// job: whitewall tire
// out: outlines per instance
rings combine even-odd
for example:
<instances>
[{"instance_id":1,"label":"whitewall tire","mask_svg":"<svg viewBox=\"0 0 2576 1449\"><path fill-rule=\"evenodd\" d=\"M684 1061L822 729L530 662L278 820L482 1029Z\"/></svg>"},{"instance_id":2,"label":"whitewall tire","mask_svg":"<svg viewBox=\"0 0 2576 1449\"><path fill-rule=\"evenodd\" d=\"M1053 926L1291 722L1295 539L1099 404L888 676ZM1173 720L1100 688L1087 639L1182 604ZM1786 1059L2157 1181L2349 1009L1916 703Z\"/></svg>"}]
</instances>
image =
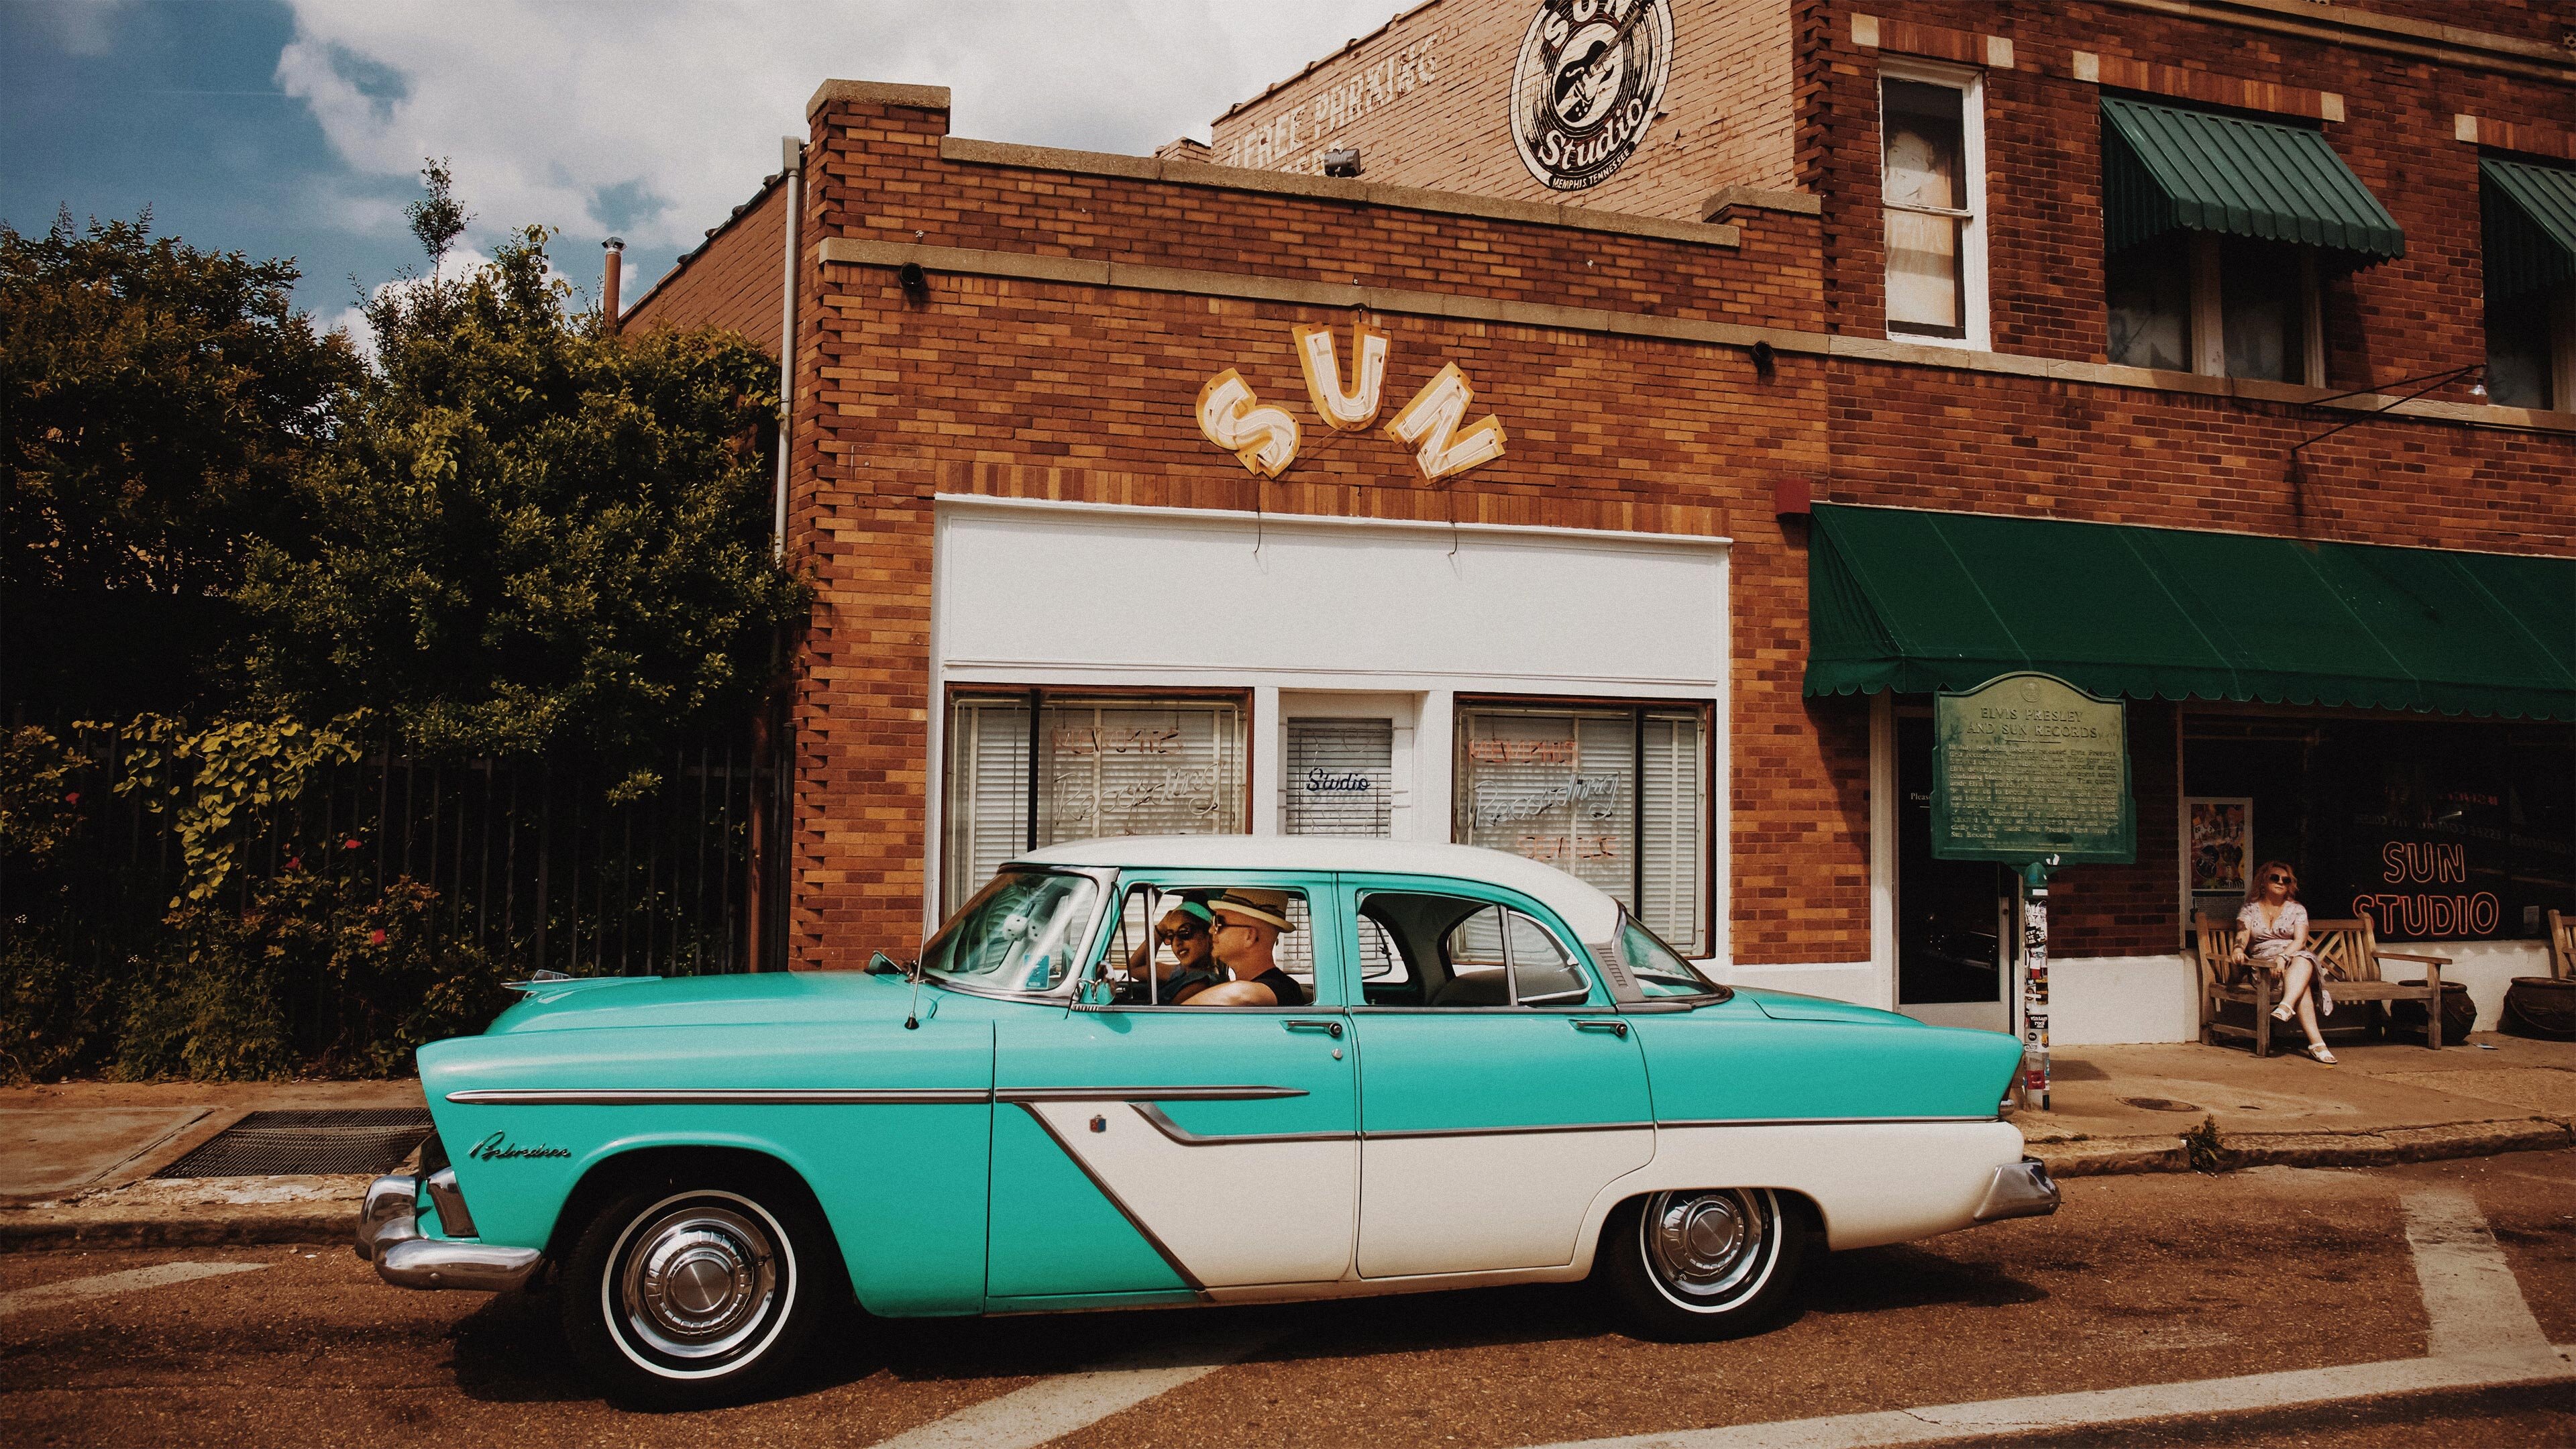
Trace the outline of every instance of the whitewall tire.
<instances>
[{"instance_id":1,"label":"whitewall tire","mask_svg":"<svg viewBox=\"0 0 2576 1449\"><path fill-rule=\"evenodd\" d=\"M651 1408L699 1408L739 1401L770 1386L808 1346L837 1264L826 1228L804 1194L774 1180L700 1186L660 1179L616 1196L583 1228L565 1265L560 1299L566 1337L577 1358L613 1400Z\"/></svg>"},{"instance_id":2,"label":"whitewall tire","mask_svg":"<svg viewBox=\"0 0 2576 1449\"><path fill-rule=\"evenodd\" d=\"M1787 1197L1770 1188L1670 1190L1631 1200L1612 1213L1604 1227L1597 1272L1636 1334L1664 1340L1696 1340L1731 1337L1764 1329L1780 1321L1792 1306L1808 1243L1806 1225Z\"/></svg>"}]
</instances>

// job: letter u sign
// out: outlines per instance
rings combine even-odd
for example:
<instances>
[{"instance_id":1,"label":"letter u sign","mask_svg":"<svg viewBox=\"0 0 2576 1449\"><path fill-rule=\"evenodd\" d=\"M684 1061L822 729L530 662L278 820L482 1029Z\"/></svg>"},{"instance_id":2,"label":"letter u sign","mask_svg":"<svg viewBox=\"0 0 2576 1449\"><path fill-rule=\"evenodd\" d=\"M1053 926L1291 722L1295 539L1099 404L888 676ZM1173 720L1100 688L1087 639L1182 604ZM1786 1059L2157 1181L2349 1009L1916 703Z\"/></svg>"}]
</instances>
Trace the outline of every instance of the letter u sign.
<instances>
[{"instance_id":1,"label":"letter u sign","mask_svg":"<svg viewBox=\"0 0 2576 1449\"><path fill-rule=\"evenodd\" d=\"M1462 428L1475 391L1458 365L1447 364L1406 403L1386 425L1388 435L1414 449L1418 469L1426 482L1459 474L1503 455L1507 434L1492 414ZM1371 428L1380 414L1392 347L1388 334L1364 322L1354 325L1347 382L1331 327L1298 324L1291 333L1307 395L1318 416L1333 429L1356 432ZM1210 379L1200 392L1195 412L1201 433L1261 477L1276 477L1295 461L1301 435L1296 418L1279 406L1263 404L1239 372L1230 368Z\"/></svg>"}]
</instances>

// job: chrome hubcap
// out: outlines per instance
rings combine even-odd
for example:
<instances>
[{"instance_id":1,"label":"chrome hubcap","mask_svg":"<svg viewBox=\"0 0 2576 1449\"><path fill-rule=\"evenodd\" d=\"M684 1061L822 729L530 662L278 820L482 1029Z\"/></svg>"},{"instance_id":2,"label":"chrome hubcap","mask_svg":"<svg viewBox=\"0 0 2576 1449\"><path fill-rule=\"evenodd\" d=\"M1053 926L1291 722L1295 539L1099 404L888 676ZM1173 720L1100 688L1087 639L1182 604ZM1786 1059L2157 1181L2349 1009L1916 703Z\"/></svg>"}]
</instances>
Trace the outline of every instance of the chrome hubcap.
<instances>
[{"instance_id":1,"label":"chrome hubcap","mask_svg":"<svg viewBox=\"0 0 2576 1449\"><path fill-rule=\"evenodd\" d=\"M620 1276L621 1307L633 1331L655 1349L675 1357L696 1359L721 1355L739 1346L760 1326L776 1289L776 1250L766 1230L748 1217L722 1207L697 1205L662 1214L634 1233Z\"/></svg>"},{"instance_id":2,"label":"chrome hubcap","mask_svg":"<svg viewBox=\"0 0 2576 1449\"><path fill-rule=\"evenodd\" d=\"M1690 1299L1718 1299L1738 1290L1762 1266L1774 1227L1765 1194L1733 1190L1662 1192L1648 1202L1642 1224L1645 1249L1653 1270L1669 1291Z\"/></svg>"}]
</instances>

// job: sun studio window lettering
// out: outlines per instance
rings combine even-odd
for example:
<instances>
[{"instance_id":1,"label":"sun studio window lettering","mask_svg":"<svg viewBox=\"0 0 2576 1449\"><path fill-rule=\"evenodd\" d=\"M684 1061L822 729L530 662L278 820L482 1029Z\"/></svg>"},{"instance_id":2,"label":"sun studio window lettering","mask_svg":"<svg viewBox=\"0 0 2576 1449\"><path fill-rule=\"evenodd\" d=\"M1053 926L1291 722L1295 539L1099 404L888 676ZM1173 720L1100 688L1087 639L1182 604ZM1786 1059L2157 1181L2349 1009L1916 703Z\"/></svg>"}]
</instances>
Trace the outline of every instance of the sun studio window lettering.
<instances>
[{"instance_id":1,"label":"sun studio window lettering","mask_svg":"<svg viewBox=\"0 0 2576 1449\"><path fill-rule=\"evenodd\" d=\"M1385 838L1392 833L1393 760L1393 725L1391 720L1297 718L1286 721L1283 825L1286 834Z\"/></svg>"},{"instance_id":2,"label":"sun studio window lettering","mask_svg":"<svg viewBox=\"0 0 2576 1449\"><path fill-rule=\"evenodd\" d=\"M1697 710L1662 707L1481 705L1460 708L1456 773L1457 840L1546 862L1605 891L1631 908L1659 934L1705 950L1707 915L1707 798L1704 714Z\"/></svg>"},{"instance_id":3,"label":"sun studio window lettering","mask_svg":"<svg viewBox=\"0 0 2576 1449\"><path fill-rule=\"evenodd\" d=\"M1006 861L1030 848L1086 837L1243 832L1248 788L1240 698L1063 698L1022 694L959 697L952 705L949 731L944 894L951 903L969 897ZM1033 753L1029 725L1033 702L1040 725Z\"/></svg>"},{"instance_id":4,"label":"sun studio window lettering","mask_svg":"<svg viewBox=\"0 0 2576 1449\"><path fill-rule=\"evenodd\" d=\"M1956 338L1967 336L1967 240L1973 214L1966 160L1966 93L1957 87L1890 78L1883 81L1883 198L1885 229L1887 323L1890 332Z\"/></svg>"}]
</instances>

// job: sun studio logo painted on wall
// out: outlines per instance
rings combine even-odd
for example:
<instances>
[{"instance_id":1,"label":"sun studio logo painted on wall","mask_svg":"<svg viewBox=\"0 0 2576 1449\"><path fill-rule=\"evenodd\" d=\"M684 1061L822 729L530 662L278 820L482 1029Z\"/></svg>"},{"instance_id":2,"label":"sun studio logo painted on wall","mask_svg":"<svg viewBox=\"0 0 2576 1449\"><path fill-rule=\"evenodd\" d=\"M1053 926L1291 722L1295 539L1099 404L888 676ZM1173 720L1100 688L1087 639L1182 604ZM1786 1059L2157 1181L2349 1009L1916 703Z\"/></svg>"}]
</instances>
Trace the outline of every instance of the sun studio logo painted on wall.
<instances>
[{"instance_id":1,"label":"sun studio logo painted on wall","mask_svg":"<svg viewBox=\"0 0 2576 1449\"><path fill-rule=\"evenodd\" d=\"M1531 173L1554 190L1582 190L1606 180L1630 157L1657 113L1666 84L1672 49L1672 23L1668 0L1545 0L1533 18L1516 64L1511 99L1511 126L1516 147Z\"/></svg>"}]
</instances>

